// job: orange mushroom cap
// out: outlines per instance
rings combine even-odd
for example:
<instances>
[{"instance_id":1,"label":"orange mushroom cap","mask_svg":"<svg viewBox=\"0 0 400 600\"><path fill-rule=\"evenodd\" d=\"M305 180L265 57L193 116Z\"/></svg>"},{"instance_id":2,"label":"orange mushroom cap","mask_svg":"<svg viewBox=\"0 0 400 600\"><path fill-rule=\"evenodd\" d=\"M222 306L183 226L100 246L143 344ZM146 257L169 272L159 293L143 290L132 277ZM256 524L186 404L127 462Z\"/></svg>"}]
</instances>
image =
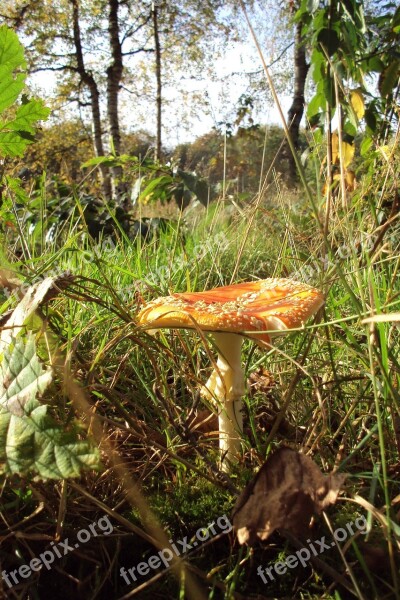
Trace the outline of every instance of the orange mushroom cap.
<instances>
[{"instance_id":1,"label":"orange mushroom cap","mask_svg":"<svg viewBox=\"0 0 400 600\"><path fill-rule=\"evenodd\" d=\"M270 334L261 332L271 330L285 330L299 327L323 305L324 297L320 291L306 284L287 279L272 278L253 282L248 282L215 288L204 292L178 293L155 299L143 307L138 315L138 325L150 325L153 328L186 328L195 329L197 325L202 330L244 334L251 338L270 343ZM252 335L251 331L258 332Z\"/></svg>"}]
</instances>

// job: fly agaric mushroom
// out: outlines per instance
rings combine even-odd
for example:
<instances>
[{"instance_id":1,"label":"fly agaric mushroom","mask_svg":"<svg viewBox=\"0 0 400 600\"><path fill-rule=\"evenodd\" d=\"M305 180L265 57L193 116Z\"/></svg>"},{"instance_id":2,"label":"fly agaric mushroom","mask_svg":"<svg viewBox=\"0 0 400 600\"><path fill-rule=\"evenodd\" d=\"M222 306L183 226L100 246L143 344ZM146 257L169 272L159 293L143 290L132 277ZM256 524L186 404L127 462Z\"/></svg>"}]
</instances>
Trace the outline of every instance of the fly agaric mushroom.
<instances>
[{"instance_id":1,"label":"fly agaric mushroom","mask_svg":"<svg viewBox=\"0 0 400 600\"><path fill-rule=\"evenodd\" d=\"M222 469L228 471L226 459L231 462L240 450L240 435L242 431L242 398L246 390L244 372L241 366L241 347L243 336L251 338L261 342L270 343L272 334L300 327L311 316L322 306L324 299L321 292L305 284L286 279L271 278L264 280L236 284L212 289L204 292L178 293L156 299L144 306L138 314L138 324L147 326L151 329L172 328L199 329L206 332L211 332L218 354L216 366L201 391L204 398L216 400L219 419L219 444L222 456Z\"/></svg>"}]
</instances>

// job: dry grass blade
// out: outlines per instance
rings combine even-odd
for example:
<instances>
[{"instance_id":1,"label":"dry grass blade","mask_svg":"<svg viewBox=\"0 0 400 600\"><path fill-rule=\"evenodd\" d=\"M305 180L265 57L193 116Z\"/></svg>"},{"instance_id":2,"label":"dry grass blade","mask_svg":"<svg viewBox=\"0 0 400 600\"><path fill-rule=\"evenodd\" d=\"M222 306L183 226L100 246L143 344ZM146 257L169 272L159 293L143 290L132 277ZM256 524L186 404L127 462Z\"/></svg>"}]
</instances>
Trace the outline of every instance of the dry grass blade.
<instances>
[{"instance_id":1,"label":"dry grass blade","mask_svg":"<svg viewBox=\"0 0 400 600\"><path fill-rule=\"evenodd\" d=\"M366 318L362 320L362 324L375 323L379 323L390 322L395 321L396 322L400 321L400 313L390 313L386 314L379 314Z\"/></svg>"}]
</instances>

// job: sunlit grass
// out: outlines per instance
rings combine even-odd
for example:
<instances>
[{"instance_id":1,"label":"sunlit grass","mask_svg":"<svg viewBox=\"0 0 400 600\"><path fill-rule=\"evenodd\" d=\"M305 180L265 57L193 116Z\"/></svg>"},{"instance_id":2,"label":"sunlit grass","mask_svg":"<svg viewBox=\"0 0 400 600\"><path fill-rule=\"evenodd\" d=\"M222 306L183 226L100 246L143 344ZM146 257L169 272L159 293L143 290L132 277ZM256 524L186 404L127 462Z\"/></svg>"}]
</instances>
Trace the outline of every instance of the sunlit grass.
<instances>
[{"instance_id":1,"label":"sunlit grass","mask_svg":"<svg viewBox=\"0 0 400 600\"><path fill-rule=\"evenodd\" d=\"M48 325L58 339L60 352L67 357L70 371L94 407L108 438L124 460L170 535L189 535L209 513L215 518L234 505L236 490L241 490L275 448L288 444L311 455L326 473L335 468L348 473L345 496L328 514L333 528L363 513L373 526L365 541L354 540L349 556L355 576L365 578L359 586L365 597L379 588L385 598L396 592L399 536L398 507L399 421L399 331L397 322L364 324L362 319L377 313L389 313L399 311L399 228L396 219L383 229L391 209L380 206L394 196L397 178L379 165L384 186L379 187L372 173L365 174L355 195L344 202L335 201L325 239L302 192L289 193L277 183L252 204L236 211L228 199L200 212L192 224L179 219L172 230L146 242L125 239L122 232L114 242L100 239L95 245L80 226L66 222L64 233L37 250L38 239L32 240L27 232L23 246L31 249L30 255L18 260L9 255L15 275L29 284L51 274L74 273L75 281L47 307ZM158 296L176 292L205 290L214 286L267 277L290 277L321 287L327 296L321 320L278 341L267 351L246 340L242 357L248 377L262 369L270 384L247 395L242 460L234 469L229 481L217 473L218 457L216 424L192 426L207 419L212 408L199 398L199 389L210 373L212 348L194 331L161 331L153 336L136 328L135 316L143 303ZM271 594L254 572L258 564L267 564L292 551L289 542L275 535L272 544L250 552L231 545L226 538L189 559L205 573L213 569L228 599L234 591L246 594ZM105 475L88 475L82 480L92 512L100 509L94 503L96 498L108 506L114 516L121 515L140 526L139 516L124 500L124 490L104 456ZM313 572L300 570L270 586L277 598L295 592L297 597L318 598L336 577L315 568ZM143 542L136 543L134 558L121 523L121 544L113 547L113 560L109 562L119 596L127 590L118 574L119 567L137 563L149 547ZM81 490L67 483L71 500L66 504L64 518L69 527L79 529L84 518L83 505L79 505ZM44 494L53 512L60 504L59 486L31 483L35 498ZM162 578L140 596L167 589L172 596L179 593L173 579ZM334 552L321 558L338 574L345 572L341 556ZM387 567L383 574L373 566L378 547ZM315 529L315 535L331 535L321 519ZM16 297L3 298L3 311L15 305ZM35 507L28 485L24 492L27 506ZM2 491L11 507L13 481L9 492ZM370 200L380 188L380 205ZM8 521L17 519L12 511Z\"/></svg>"}]
</instances>

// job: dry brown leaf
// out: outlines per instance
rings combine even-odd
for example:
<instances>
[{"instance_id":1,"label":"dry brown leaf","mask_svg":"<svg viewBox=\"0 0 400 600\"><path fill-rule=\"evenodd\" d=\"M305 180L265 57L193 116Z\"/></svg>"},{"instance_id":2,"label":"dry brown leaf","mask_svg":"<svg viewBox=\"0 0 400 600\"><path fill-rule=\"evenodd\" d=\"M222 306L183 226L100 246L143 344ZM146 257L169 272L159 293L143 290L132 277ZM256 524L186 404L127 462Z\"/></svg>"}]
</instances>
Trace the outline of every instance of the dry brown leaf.
<instances>
[{"instance_id":1,"label":"dry brown leaf","mask_svg":"<svg viewBox=\"0 0 400 600\"><path fill-rule=\"evenodd\" d=\"M265 540L278 528L286 529L299 536L303 535L309 527L311 518L314 513L319 513L331 504L335 503L346 474L337 474L323 475L316 463L309 457L289 448L281 448L268 458L255 477L247 486L238 499L234 508L232 517L239 543L251 545L258 539Z\"/></svg>"},{"instance_id":2,"label":"dry brown leaf","mask_svg":"<svg viewBox=\"0 0 400 600\"><path fill-rule=\"evenodd\" d=\"M255 371L250 374L247 382L248 384L250 396L254 396L256 392L265 394L269 394L276 384L274 379L272 373L262 367L260 367Z\"/></svg>"},{"instance_id":3,"label":"dry brown leaf","mask_svg":"<svg viewBox=\"0 0 400 600\"><path fill-rule=\"evenodd\" d=\"M22 281L19 289L13 281L13 289L20 290L21 299L19 303L12 312L7 313L7 320L1 322L0 337L0 353L2 353L8 348L12 341L19 333L22 329L24 324L35 312L43 303L47 302L56 296L60 290L66 289L74 279L73 275L66 274L56 277L48 277L41 281L33 284L23 293L24 289ZM2 271L0 274L0 282L11 284Z\"/></svg>"}]
</instances>

